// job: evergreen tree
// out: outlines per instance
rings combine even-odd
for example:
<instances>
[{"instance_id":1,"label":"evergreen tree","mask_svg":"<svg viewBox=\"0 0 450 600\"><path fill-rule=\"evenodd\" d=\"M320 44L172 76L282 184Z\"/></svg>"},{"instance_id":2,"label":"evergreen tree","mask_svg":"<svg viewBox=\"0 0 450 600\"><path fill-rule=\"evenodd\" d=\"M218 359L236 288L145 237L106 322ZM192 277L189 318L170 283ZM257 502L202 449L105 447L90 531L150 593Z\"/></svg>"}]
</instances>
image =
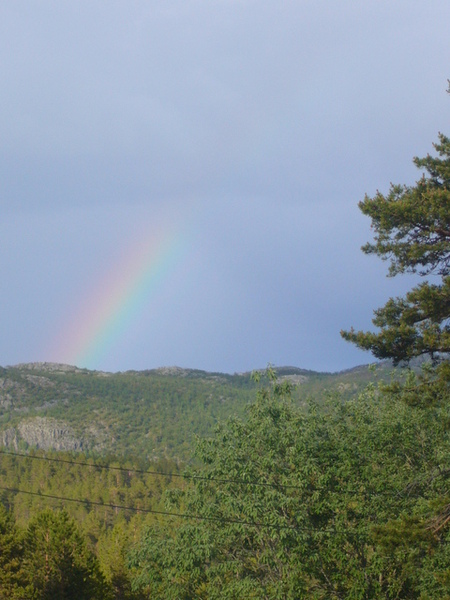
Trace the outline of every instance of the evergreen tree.
<instances>
[{"instance_id":1,"label":"evergreen tree","mask_svg":"<svg viewBox=\"0 0 450 600\"><path fill-rule=\"evenodd\" d=\"M23 546L12 516L1 504L0 507L0 598L5 599L16 599L20 600L31 599L33 596L32 591L28 577L23 567Z\"/></svg>"},{"instance_id":2,"label":"evergreen tree","mask_svg":"<svg viewBox=\"0 0 450 600\"><path fill-rule=\"evenodd\" d=\"M103 600L109 597L107 587L100 572L96 558L88 548L74 522L65 511L45 510L30 520L24 537L25 549L24 563L31 577L36 593L36 600L95 600Z\"/></svg>"},{"instance_id":3,"label":"evergreen tree","mask_svg":"<svg viewBox=\"0 0 450 600\"><path fill-rule=\"evenodd\" d=\"M438 156L413 159L416 166L427 171L414 186L392 185L388 194L384 195L379 192L372 198L367 196L359 205L362 212L371 218L376 242L367 244L361 249L368 254L376 254L384 260L390 260L389 276L394 276L400 273L413 273L432 278L414 287L403 297L390 299L385 306L375 311L374 325L380 329L378 333L349 330L341 332L344 338L371 352L379 359L391 358L395 364L428 354L435 362L444 361L439 374L448 380L448 359L450 348L450 139L440 133L438 143L434 145Z\"/></svg>"}]
</instances>

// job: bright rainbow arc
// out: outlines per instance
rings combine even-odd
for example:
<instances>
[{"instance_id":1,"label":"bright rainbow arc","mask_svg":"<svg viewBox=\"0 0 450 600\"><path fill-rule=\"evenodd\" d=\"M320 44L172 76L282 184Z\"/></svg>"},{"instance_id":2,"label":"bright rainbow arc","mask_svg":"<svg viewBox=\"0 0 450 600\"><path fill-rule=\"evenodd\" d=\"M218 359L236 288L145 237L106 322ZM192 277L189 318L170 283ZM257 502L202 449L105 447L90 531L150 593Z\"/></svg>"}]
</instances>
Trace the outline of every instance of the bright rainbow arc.
<instances>
[{"instance_id":1,"label":"bright rainbow arc","mask_svg":"<svg viewBox=\"0 0 450 600\"><path fill-rule=\"evenodd\" d=\"M94 368L133 323L146 309L150 310L149 304L177 263L181 254L183 242L179 235L166 234L162 236L150 236L149 240L136 244L115 270L108 277L104 279L87 300L78 315L73 319L60 344L62 348L57 354L64 357L63 362L80 366Z\"/></svg>"}]
</instances>

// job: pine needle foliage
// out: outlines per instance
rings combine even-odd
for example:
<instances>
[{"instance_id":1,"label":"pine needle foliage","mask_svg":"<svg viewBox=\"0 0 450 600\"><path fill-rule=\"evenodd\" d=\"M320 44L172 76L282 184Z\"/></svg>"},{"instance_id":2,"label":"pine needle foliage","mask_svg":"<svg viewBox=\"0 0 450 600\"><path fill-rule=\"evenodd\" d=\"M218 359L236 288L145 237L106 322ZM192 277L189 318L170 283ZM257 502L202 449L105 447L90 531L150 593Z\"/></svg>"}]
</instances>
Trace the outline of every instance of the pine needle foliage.
<instances>
[{"instance_id":1,"label":"pine needle foliage","mask_svg":"<svg viewBox=\"0 0 450 600\"><path fill-rule=\"evenodd\" d=\"M434 145L437 155L413 159L416 166L427 171L414 186L392 185L388 194L377 193L373 198L367 196L359 205L361 211L371 219L375 237L374 243L368 243L361 249L368 254L373 254L390 261L389 276L404 273L414 273L431 278L414 287L404 297L390 298L384 307L375 310L373 322L380 332L342 331L341 335L361 348L370 351L379 359L391 358L395 365L427 354L434 361L448 360L450 348L450 139L439 133L439 142Z\"/></svg>"}]
</instances>

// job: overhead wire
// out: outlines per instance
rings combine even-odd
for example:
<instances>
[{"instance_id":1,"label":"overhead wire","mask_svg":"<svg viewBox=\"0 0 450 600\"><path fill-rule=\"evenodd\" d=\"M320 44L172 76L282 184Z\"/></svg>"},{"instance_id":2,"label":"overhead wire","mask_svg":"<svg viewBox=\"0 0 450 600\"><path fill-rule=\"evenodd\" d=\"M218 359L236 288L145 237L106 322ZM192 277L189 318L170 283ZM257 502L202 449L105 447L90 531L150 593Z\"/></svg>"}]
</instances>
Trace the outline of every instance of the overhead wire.
<instances>
[{"instance_id":1,"label":"overhead wire","mask_svg":"<svg viewBox=\"0 0 450 600\"><path fill-rule=\"evenodd\" d=\"M309 527L302 527L284 524L284 525L252 521L246 521L238 519L199 515L187 513L175 513L161 510L140 508L88 500L48 494L15 488L0 486L0 490L12 493L29 495L47 499L101 507L104 508L129 511L139 513L152 514L160 516L193 520L202 521L215 522L221 524L228 524L239 525L249 527L256 527L279 531L284 530L288 530L310 534L321 535L325 534L350 536L357 538L359 537L367 540L368 528L361 530L349 529L341 530L333 528L320 529Z\"/></svg>"},{"instance_id":2,"label":"overhead wire","mask_svg":"<svg viewBox=\"0 0 450 600\"><path fill-rule=\"evenodd\" d=\"M154 509L136 507L97 501L86 499L74 498L41 492L36 492L14 487L0 486L0 490L15 494L23 494L47 499L80 504L87 506L96 506L109 509L129 511L137 513L153 514L167 517L214 522L225 524L236 524L248 527L257 527L275 530L290 530L319 535L324 534L359 536L364 532L348 529L343 531L333 528L320 529L286 524L275 524L237 519L209 516L187 513L178 513ZM0 455L4 454L22 458L28 458L46 460L53 462L76 465L84 467L133 472L144 474L175 476L185 478L183 475L138 469L131 469L124 467L117 467L106 465L97 465L93 463L87 463L80 461L70 461L63 459L38 456L15 452L0 451ZM212 479L207 477L187 476L187 478L250 485L261 485L273 487L277 487L276 484L269 484L265 482L250 482L238 480L232 480ZM278 486L283 487L299 487L297 486ZM349 493L356 493L353 491L345 490ZM394 494L399 497L398 493ZM314 490L319 492L322 490Z\"/></svg>"},{"instance_id":3,"label":"overhead wire","mask_svg":"<svg viewBox=\"0 0 450 600\"><path fill-rule=\"evenodd\" d=\"M171 517L216 522L224 524L237 524L245 526L258 527L279 530L291 530L319 534L329 533L330 534L344 534L359 535L363 532L351 532L350 530L324 529L319 530L314 528L300 527L286 524L282 525L236 519L231 519L220 517L208 516L185 513L175 513L161 510L140 508L96 501L85 499L73 498L38 492L34 492L17 488L12 488L4 486L0 486L0 490L12 493L36 496L43 498L94 506L119 510L124 510L139 513L152 514Z\"/></svg>"},{"instance_id":4,"label":"overhead wire","mask_svg":"<svg viewBox=\"0 0 450 600\"><path fill-rule=\"evenodd\" d=\"M170 472L140 469L79 461L53 457L44 456L4 450L0 450L0 454L22 458L93 468L120 472L133 473L156 476L176 478L186 480L196 480L200 481L241 485L261 487L277 489L288 489L299 490L303 492L308 491L314 493L326 491L330 493L330 489L322 490L318 489L310 490L305 490L305 487L292 484L274 483L270 482L254 481L226 478L217 478L206 476L174 473ZM413 488L420 486L421 482L412 482L401 490L376 490L346 489L331 490L331 494L336 492L356 495L373 496L383 496L400 497L405 494L409 494ZM435 477L443 477L450 474L450 469L441 469L439 474Z\"/></svg>"},{"instance_id":5,"label":"overhead wire","mask_svg":"<svg viewBox=\"0 0 450 600\"><path fill-rule=\"evenodd\" d=\"M34 455L23 453L1 450L0 454L26 458L51 462L61 463L101 469L132 473L146 474L167 477L218 482L219 483L228 483L242 485L282 488L304 489L300 486L287 484L229 479L213 478L205 476L184 474L166 472L122 467L78 461Z\"/></svg>"}]
</instances>

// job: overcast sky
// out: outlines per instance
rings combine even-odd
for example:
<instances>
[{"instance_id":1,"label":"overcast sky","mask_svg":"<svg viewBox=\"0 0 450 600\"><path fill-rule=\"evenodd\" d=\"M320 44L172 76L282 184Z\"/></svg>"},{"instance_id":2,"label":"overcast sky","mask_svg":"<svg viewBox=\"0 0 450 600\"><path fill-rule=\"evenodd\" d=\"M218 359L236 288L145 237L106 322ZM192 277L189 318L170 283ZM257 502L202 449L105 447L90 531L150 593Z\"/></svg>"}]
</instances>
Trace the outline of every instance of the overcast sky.
<instances>
[{"instance_id":1,"label":"overcast sky","mask_svg":"<svg viewBox=\"0 0 450 600\"><path fill-rule=\"evenodd\" d=\"M274 363L331 372L371 361L371 357L340 339L340 328L370 328L373 309L412 286L411 277L385 278L387 264L362 254L359 247L371 238L370 224L356 206L368 194L388 190L390 182L411 184L420 176L411 159L433 151L438 131L449 134L450 97L446 92L450 71L449 0L290 1L240 0L14 0L0 5L0 160L1 209L0 232L0 365L37 361L63 362L100 370L119 371L173 365L226 372L245 371Z\"/></svg>"}]
</instances>

